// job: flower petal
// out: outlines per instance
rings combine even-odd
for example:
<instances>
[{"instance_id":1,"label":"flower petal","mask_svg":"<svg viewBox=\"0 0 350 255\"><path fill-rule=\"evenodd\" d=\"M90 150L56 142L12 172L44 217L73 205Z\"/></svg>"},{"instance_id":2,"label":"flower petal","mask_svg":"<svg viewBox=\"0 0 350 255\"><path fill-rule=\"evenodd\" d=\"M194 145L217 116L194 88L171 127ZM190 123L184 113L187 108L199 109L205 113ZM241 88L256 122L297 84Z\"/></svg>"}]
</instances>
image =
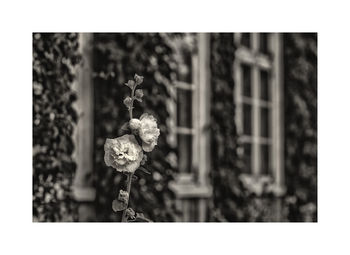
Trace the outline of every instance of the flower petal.
<instances>
[{"instance_id":1,"label":"flower petal","mask_svg":"<svg viewBox=\"0 0 350 255\"><path fill-rule=\"evenodd\" d=\"M156 143L148 143L150 144L143 142L142 143L142 147L145 152L151 152L154 148L155 147Z\"/></svg>"},{"instance_id":2,"label":"flower petal","mask_svg":"<svg viewBox=\"0 0 350 255\"><path fill-rule=\"evenodd\" d=\"M120 172L134 172L140 165L141 161L143 157L143 152L141 147L138 143L134 135L127 135L129 134L113 139L106 139L104 147L105 153L104 158L106 165L114 168Z\"/></svg>"}]
</instances>

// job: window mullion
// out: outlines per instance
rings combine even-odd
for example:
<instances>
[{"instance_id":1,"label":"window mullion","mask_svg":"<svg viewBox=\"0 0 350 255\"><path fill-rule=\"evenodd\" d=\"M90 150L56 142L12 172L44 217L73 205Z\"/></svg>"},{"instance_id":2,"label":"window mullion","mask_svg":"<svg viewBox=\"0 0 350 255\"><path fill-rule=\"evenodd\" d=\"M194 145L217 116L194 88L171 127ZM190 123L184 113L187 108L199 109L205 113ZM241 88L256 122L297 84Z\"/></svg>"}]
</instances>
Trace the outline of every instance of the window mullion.
<instances>
[{"instance_id":1,"label":"window mullion","mask_svg":"<svg viewBox=\"0 0 350 255\"><path fill-rule=\"evenodd\" d=\"M209 135L210 135L208 127L210 126L210 78L209 74L210 66L210 56L209 52L210 42L210 38L208 34L204 33L198 33L198 50L199 58L198 67L199 71L198 84L198 98L199 104L198 109L199 115L198 126L199 130L198 141L200 145L198 149L199 153L199 171L198 180L200 184L204 185L208 185L208 174L210 170L210 139Z\"/></svg>"},{"instance_id":2,"label":"window mullion","mask_svg":"<svg viewBox=\"0 0 350 255\"><path fill-rule=\"evenodd\" d=\"M271 34L271 42L270 44L273 49L275 49L274 60L274 66L272 78L272 85L273 109L272 125L273 145L273 169L275 181L278 186L283 187L284 179L283 172L284 174L283 164L284 166L283 157L283 106L282 95L283 89L282 84L283 80L281 66L283 66L282 54L281 41L280 43L281 37L277 34Z\"/></svg>"},{"instance_id":3,"label":"window mullion","mask_svg":"<svg viewBox=\"0 0 350 255\"><path fill-rule=\"evenodd\" d=\"M252 73L253 77L252 81L253 87L253 106L252 104L253 112L253 122L252 129L253 145L252 143L253 149L252 161L253 170L253 174L259 174L260 170L259 168L260 156L259 144L260 144L259 130L260 126L259 110L258 95L258 69L255 65L252 69Z\"/></svg>"},{"instance_id":4,"label":"window mullion","mask_svg":"<svg viewBox=\"0 0 350 255\"><path fill-rule=\"evenodd\" d=\"M242 79L241 64L238 58L235 59L233 74L234 73L235 86L234 97L234 102L236 102L236 113L235 111L237 131L239 135L243 135L243 122L242 103Z\"/></svg>"},{"instance_id":5,"label":"window mullion","mask_svg":"<svg viewBox=\"0 0 350 255\"><path fill-rule=\"evenodd\" d=\"M198 149L199 147L199 129L198 125L199 115L199 95L198 90L199 86L198 81L198 56L197 54L193 54L192 59L192 83L194 87L194 89L192 95L192 129L194 130L193 134L192 153L193 156L192 161L192 169L197 169L198 171L199 153Z\"/></svg>"},{"instance_id":6,"label":"window mullion","mask_svg":"<svg viewBox=\"0 0 350 255\"><path fill-rule=\"evenodd\" d=\"M260 152L259 147L260 143L259 136L260 121L259 114L259 101L258 103L259 97L259 70L257 66L253 64L252 69L252 92L253 106L252 104L253 112L253 118L252 135L253 139L252 148L252 165L253 169L252 173L257 176L260 172ZM252 43L253 53L257 52L258 50L259 45L258 38L258 34L254 33L252 35Z\"/></svg>"},{"instance_id":7,"label":"window mullion","mask_svg":"<svg viewBox=\"0 0 350 255\"><path fill-rule=\"evenodd\" d=\"M78 69L77 77L77 81L74 85L79 99L75 102L75 107L80 117L76 127L74 136L76 144L76 149L74 154L77 164L77 169L74 180L73 187L73 195L76 201L82 202L93 201L95 198L95 189L91 178L86 177L93 175L93 129L94 121L93 110L94 94L93 83L91 74L92 72L92 49L91 45L93 40L93 35L88 33L82 33L79 38L80 50L83 57L84 66Z\"/></svg>"}]
</instances>

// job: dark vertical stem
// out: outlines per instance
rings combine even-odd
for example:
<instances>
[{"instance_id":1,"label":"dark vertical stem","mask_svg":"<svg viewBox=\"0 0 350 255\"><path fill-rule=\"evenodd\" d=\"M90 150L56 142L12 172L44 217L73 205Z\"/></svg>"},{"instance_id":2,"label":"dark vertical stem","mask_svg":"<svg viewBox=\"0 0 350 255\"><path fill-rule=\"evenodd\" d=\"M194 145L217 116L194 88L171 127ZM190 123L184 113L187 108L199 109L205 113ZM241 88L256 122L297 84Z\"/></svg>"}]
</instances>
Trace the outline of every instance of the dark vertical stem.
<instances>
[{"instance_id":1,"label":"dark vertical stem","mask_svg":"<svg viewBox=\"0 0 350 255\"><path fill-rule=\"evenodd\" d=\"M130 195L131 185L133 173L129 173L128 175L127 173L127 181L126 179L127 185L127 192L129 196L129 198L127 202L127 205L125 210L123 210L122 218L122 222L126 222L126 209L128 208L128 204L130 199ZM133 113L132 115L133 108L133 104L135 99L134 96L136 85L133 89L132 87L131 96L132 100L131 107L129 109L129 113L130 121L133 117Z\"/></svg>"},{"instance_id":2,"label":"dark vertical stem","mask_svg":"<svg viewBox=\"0 0 350 255\"><path fill-rule=\"evenodd\" d=\"M134 96L135 90L136 87L134 87L131 92L131 97L132 101L131 106L129 109L129 113L130 121L133 117L133 112L132 114L133 109L133 105L135 98L134 99L135 94Z\"/></svg>"},{"instance_id":3,"label":"dark vertical stem","mask_svg":"<svg viewBox=\"0 0 350 255\"><path fill-rule=\"evenodd\" d=\"M126 179L127 185L127 192L129 196L129 198L127 202L127 205L125 210L123 210L122 218L122 222L126 222L126 209L128 208L128 204L130 199L130 195L131 185L133 173L129 173L128 175L127 173L127 181Z\"/></svg>"}]
</instances>

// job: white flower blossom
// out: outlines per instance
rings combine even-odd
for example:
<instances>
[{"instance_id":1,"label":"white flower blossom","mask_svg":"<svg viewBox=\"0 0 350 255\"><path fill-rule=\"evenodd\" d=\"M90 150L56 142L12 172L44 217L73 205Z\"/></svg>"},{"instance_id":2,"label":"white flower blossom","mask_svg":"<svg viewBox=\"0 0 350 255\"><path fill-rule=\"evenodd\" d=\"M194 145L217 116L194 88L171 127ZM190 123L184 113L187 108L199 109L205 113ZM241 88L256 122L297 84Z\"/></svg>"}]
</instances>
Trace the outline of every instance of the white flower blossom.
<instances>
[{"instance_id":1,"label":"white flower blossom","mask_svg":"<svg viewBox=\"0 0 350 255\"><path fill-rule=\"evenodd\" d=\"M138 144L134 135L124 135L114 139L106 139L104 147L105 153L104 158L106 165L114 168L120 172L128 172L132 173L136 171L140 164L143 157L143 153L142 149L139 144Z\"/></svg>"},{"instance_id":2,"label":"white flower blossom","mask_svg":"<svg viewBox=\"0 0 350 255\"><path fill-rule=\"evenodd\" d=\"M152 115L145 113L140 117L140 122L139 135L142 141L142 147L145 152L151 152L157 144L157 141L160 134L160 130L158 129L156 120Z\"/></svg>"}]
</instances>

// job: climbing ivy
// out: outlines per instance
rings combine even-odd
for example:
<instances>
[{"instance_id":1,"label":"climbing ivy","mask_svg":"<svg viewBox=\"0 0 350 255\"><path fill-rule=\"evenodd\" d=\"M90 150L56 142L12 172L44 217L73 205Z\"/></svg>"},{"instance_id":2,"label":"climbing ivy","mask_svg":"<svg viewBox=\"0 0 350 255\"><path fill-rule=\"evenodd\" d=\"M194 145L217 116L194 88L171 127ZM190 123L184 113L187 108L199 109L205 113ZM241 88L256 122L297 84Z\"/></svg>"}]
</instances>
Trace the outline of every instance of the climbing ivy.
<instances>
[{"instance_id":1,"label":"climbing ivy","mask_svg":"<svg viewBox=\"0 0 350 255\"><path fill-rule=\"evenodd\" d=\"M285 166L287 187L291 203L289 203L289 215L288 217L290 221L317 221L317 34L298 34L293 33L284 35L284 41L285 49L284 53L285 65L285 150Z\"/></svg>"},{"instance_id":2,"label":"climbing ivy","mask_svg":"<svg viewBox=\"0 0 350 255\"><path fill-rule=\"evenodd\" d=\"M235 110L233 102L234 82L232 73L235 48L233 42L233 34L211 34L211 59L210 63L211 73L212 102L211 113L212 118L211 123L212 142L211 146L212 150L212 156L213 170L211 173L211 177L214 193L210 211L212 220L235 220L237 217L236 213L237 205L236 201L237 195L235 192L238 185L237 172L239 172L236 149L237 149L237 137L236 126L234 120Z\"/></svg>"},{"instance_id":3,"label":"climbing ivy","mask_svg":"<svg viewBox=\"0 0 350 255\"><path fill-rule=\"evenodd\" d=\"M72 158L74 147L72 136L74 125L78 119L77 114L71 104L76 100L76 96L72 89L72 83L74 80L74 67L80 62L80 56L78 52L78 39L77 34L60 34L34 33L33 36L33 221L71 221L76 220L71 195L71 185L76 166Z\"/></svg>"}]
</instances>

